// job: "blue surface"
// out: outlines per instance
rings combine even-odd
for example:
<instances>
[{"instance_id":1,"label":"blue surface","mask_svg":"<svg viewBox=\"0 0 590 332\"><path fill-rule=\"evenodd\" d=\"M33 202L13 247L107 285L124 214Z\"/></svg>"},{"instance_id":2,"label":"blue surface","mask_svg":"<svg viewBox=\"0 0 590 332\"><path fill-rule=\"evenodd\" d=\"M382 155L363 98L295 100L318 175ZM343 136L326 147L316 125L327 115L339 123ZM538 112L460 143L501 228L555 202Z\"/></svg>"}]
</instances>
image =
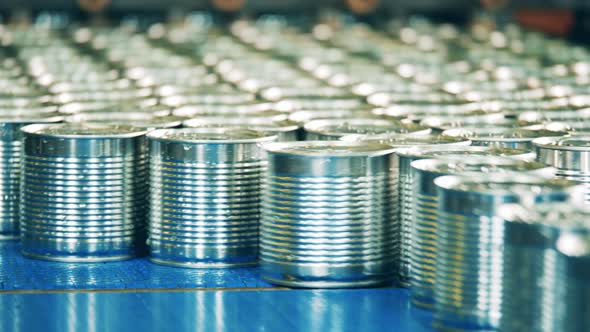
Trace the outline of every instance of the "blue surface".
<instances>
[{"instance_id":1,"label":"blue surface","mask_svg":"<svg viewBox=\"0 0 590 332\"><path fill-rule=\"evenodd\" d=\"M0 242L0 290L54 290L77 289L121 289L170 288L261 288L273 286L258 278L258 268L210 269L191 269L163 266L154 264L143 258L120 262L81 264L51 262L26 258L19 254L19 243L15 241Z\"/></svg>"},{"instance_id":2,"label":"blue surface","mask_svg":"<svg viewBox=\"0 0 590 332\"><path fill-rule=\"evenodd\" d=\"M407 290L387 288L383 289L334 290L246 290L161 292L100 292L86 293L64 292L45 294L0 294L3 316L0 322L0 331L42 331L46 332L109 331L310 331L353 331L357 332L384 331L404 331L415 332L430 331L430 314L409 307Z\"/></svg>"}]
</instances>

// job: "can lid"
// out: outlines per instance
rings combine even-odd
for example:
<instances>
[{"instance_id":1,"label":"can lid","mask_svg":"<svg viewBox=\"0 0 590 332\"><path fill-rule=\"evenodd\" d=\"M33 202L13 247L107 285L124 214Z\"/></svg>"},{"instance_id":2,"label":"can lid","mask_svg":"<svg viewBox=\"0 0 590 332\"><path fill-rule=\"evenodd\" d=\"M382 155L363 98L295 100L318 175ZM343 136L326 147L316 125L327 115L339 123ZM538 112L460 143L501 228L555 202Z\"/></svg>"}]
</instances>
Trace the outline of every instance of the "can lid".
<instances>
[{"instance_id":1,"label":"can lid","mask_svg":"<svg viewBox=\"0 0 590 332\"><path fill-rule=\"evenodd\" d=\"M389 145L391 147L407 147L411 146L434 145L449 144L458 145L469 145L470 141L467 139L459 137L453 137L429 134L427 135L415 134L409 133L411 134L392 134L370 135L348 135L341 138L342 141L351 142L369 142Z\"/></svg>"},{"instance_id":2,"label":"can lid","mask_svg":"<svg viewBox=\"0 0 590 332\"><path fill-rule=\"evenodd\" d=\"M437 146L412 146L414 147L396 149L396 154L401 156L418 158L422 159L433 158L450 155L476 155L487 156L510 157L521 157L525 159L534 159L534 154L526 150L500 147L477 146L455 145L439 145Z\"/></svg>"},{"instance_id":3,"label":"can lid","mask_svg":"<svg viewBox=\"0 0 590 332\"><path fill-rule=\"evenodd\" d=\"M85 124L73 123L63 123L61 124L34 124L26 126L21 129L26 134L43 136L57 138L78 138L82 139L103 138L132 138L142 136L146 134L145 130L126 125Z\"/></svg>"},{"instance_id":4,"label":"can lid","mask_svg":"<svg viewBox=\"0 0 590 332\"><path fill-rule=\"evenodd\" d=\"M539 162L523 160L512 158L496 156L473 156L469 158L465 158L461 156L448 155L446 156L441 156L435 159L424 159L412 162L412 167L418 170L444 175L446 174L453 175L457 175L477 173L501 173L524 172L540 172L544 170L553 171L551 167Z\"/></svg>"},{"instance_id":5,"label":"can lid","mask_svg":"<svg viewBox=\"0 0 590 332\"><path fill-rule=\"evenodd\" d=\"M298 130L300 128L297 124L287 120L279 121L275 121L270 117L230 117L232 118L224 117L200 117L187 120L183 122L183 127L196 128L241 128L250 129L258 131L286 132Z\"/></svg>"},{"instance_id":6,"label":"can lid","mask_svg":"<svg viewBox=\"0 0 590 332\"><path fill-rule=\"evenodd\" d=\"M572 136L556 137L544 137L533 140L533 144L538 148L545 149L580 151L590 151L590 135L570 135Z\"/></svg>"},{"instance_id":7,"label":"can lid","mask_svg":"<svg viewBox=\"0 0 590 332\"><path fill-rule=\"evenodd\" d=\"M312 120L303 126L306 132L329 136L344 136L350 134L370 134L393 133L408 133L420 131L430 132L429 128L415 124L396 121L392 121L383 119L365 118L351 118L349 119L332 119Z\"/></svg>"},{"instance_id":8,"label":"can lid","mask_svg":"<svg viewBox=\"0 0 590 332\"><path fill-rule=\"evenodd\" d=\"M258 143L274 141L277 137L269 133L247 129L227 128L184 128L182 129L163 129L152 131L147 135L149 139L164 141L171 141L185 143L207 143L214 144L223 143L227 144L250 143Z\"/></svg>"},{"instance_id":9,"label":"can lid","mask_svg":"<svg viewBox=\"0 0 590 332\"><path fill-rule=\"evenodd\" d=\"M542 128L538 130L515 128L508 128L494 127L490 128L468 127L458 128L445 130L442 135L446 136L467 138L473 141L530 141L536 138L552 136L564 136L568 134L567 132L557 131L553 131Z\"/></svg>"},{"instance_id":10,"label":"can lid","mask_svg":"<svg viewBox=\"0 0 590 332\"><path fill-rule=\"evenodd\" d=\"M357 142L329 141L298 141L300 142L269 143L264 145L264 149L269 152L277 154L282 154L295 155L309 157L372 157L381 156L393 153L393 149L387 145L375 143Z\"/></svg>"},{"instance_id":11,"label":"can lid","mask_svg":"<svg viewBox=\"0 0 590 332\"><path fill-rule=\"evenodd\" d=\"M451 175L438 177L434 181L435 185L446 190L483 194L498 195L514 195L520 193L534 197L547 193L558 192L579 192L581 189L577 182L563 179L557 179L530 173L517 173L513 172L504 174L496 174L492 177L482 177L474 174L464 175Z\"/></svg>"}]
</instances>

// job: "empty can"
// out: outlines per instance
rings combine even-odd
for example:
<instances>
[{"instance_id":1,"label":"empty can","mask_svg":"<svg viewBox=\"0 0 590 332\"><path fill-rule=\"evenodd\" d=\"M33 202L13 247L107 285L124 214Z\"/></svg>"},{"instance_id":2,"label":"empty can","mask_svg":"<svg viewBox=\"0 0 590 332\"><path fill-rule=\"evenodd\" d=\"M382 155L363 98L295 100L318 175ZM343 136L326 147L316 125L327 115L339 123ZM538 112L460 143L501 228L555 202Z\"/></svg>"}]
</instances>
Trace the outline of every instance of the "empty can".
<instances>
[{"instance_id":1,"label":"empty can","mask_svg":"<svg viewBox=\"0 0 590 332\"><path fill-rule=\"evenodd\" d=\"M554 170L541 163L490 155L465 157L458 155L441 156L437 154L436 159L424 159L411 162L412 190L411 202L406 203L412 210L411 218L412 226L410 231L411 245L410 249L411 273L411 300L415 305L426 308L432 308L434 303L434 289L435 283L437 250L436 245L440 230L438 229L440 221L437 214L437 206L438 202L437 191L434 181L438 176L453 174L476 174L483 177L487 174L514 172L535 172L549 176L553 175Z\"/></svg>"},{"instance_id":2,"label":"empty can","mask_svg":"<svg viewBox=\"0 0 590 332\"><path fill-rule=\"evenodd\" d=\"M399 181L398 190L400 210L401 236L400 272L399 279L400 284L407 287L410 286L411 274L411 262L412 230L414 223L413 208L412 204L414 199L413 193L414 179L413 173L410 165L415 160L436 158L447 156L463 155L466 159L470 156L504 156L511 157L523 160L534 160L535 154L527 151L507 148L497 148L480 146L454 145L446 145L429 145L413 146L396 149L396 153L399 172Z\"/></svg>"},{"instance_id":3,"label":"empty can","mask_svg":"<svg viewBox=\"0 0 590 332\"><path fill-rule=\"evenodd\" d=\"M74 262L90 262L119 260L133 257L143 252L145 243L145 221L147 205L147 163L144 131L131 127L82 124L35 124L23 127L23 146L21 194L21 237L23 254L30 257L52 260Z\"/></svg>"},{"instance_id":4,"label":"empty can","mask_svg":"<svg viewBox=\"0 0 590 332\"><path fill-rule=\"evenodd\" d=\"M188 267L222 267L252 265L258 262L258 233L260 214L260 194L267 163L266 153L261 147L261 143L275 140L276 136L251 130L227 128L159 129L148 134L150 145L150 220L149 235L150 259L156 263Z\"/></svg>"},{"instance_id":5,"label":"empty can","mask_svg":"<svg viewBox=\"0 0 590 332\"><path fill-rule=\"evenodd\" d=\"M262 201L262 214L260 236L260 255L263 278L272 283L288 286L322 288L359 287L385 284L393 279L395 270L396 236L398 225L395 219L397 211L395 184L392 177L393 152L390 146L380 144L330 141L308 141L265 144L269 157L269 164Z\"/></svg>"},{"instance_id":6,"label":"empty can","mask_svg":"<svg viewBox=\"0 0 590 332\"><path fill-rule=\"evenodd\" d=\"M59 122L63 119L49 114L38 114L30 113L25 116L0 116L0 156L2 161L0 165L3 175L3 180L0 186L0 193L2 200L0 206L0 240L9 239L16 239L19 235L19 217L20 183L21 166L22 138L21 128L27 125L37 123L54 123Z\"/></svg>"},{"instance_id":7,"label":"empty can","mask_svg":"<svg viewBox=\"0 0 590 332\"><path fill-rule=\"evenodd\" d=\"M561 179L549 179L545 177L520 173L513 173L485 178L479 175L467 176L446 176L437 178L434 182L437 187L438 197L436 256L435 299L434 325L440 329L466 329L493 330L499 327L502 303L502 281L504 274L501 263L504 244L503 237L504 231L503 222L494 217L498 214L500 203L521 203L528 206L543 202L579 200L581 195L580 189L575 182Z\"/></svg>"},{"instance_id":8,"label":"empty can","mask_svg":"<svg viewBox=\"0 0 590 332\"><path fill-rule=\"evenodd\" d=\"M509 204L500 208L499 216L504 222L504 243L502 267L505 272L502 282L502 305L500 327L501 331L584 331L590 324L587 302L590 297L590 287L587 282L590 277L590 210L567 203L545 203L536 205L532 208L516 204Z\"/></svg>"},{"instance_id":9,"label":"empty can","mask_svg":"<svg viewBox=\"0 0 590 332\"><path fill-rule=\"evenodd\" d=\"M557 137L547 137L536 139L533 142L537 156L537 160L541 162L556 168L556 176L567 179L576 181L584 185L585 191L585 198L586 204L590 204L590 135L573 135L575 136Z\"/></svg>"}]
</instances>

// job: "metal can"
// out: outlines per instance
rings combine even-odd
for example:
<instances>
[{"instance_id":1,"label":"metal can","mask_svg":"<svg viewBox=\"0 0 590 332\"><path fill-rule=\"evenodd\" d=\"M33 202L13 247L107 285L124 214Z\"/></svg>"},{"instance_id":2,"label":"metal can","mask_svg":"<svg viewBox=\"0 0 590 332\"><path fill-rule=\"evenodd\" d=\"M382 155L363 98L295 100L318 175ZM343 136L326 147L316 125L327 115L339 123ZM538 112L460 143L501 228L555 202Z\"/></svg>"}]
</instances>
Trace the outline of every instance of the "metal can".
<instances>
[{"instance_id":1,"label":"metal can","mask_svg":"<svg viewBox=\"0 0 590 332\"><path fill-rule=\"evenodd\" d=\"M434 326L440 329L459 329L466 326L472 329L494 330L499 328L502 303L502 280L505 274L501 265L503 244L503 223L494 217L499 213L499 203L520 203L530 206L536 203L543 202L578 200L581 194L580 189L575 182L561 179L550 179L540 176L519 173L499 175L487 178L479 175L467 176L445 176L437 178L434 182L437 187L438 197L436 260Z\"/></svg>"},{"instance_id":2,"label":"metal can","mask_svg":"<svg viewBox=\"0 0 590 332\"><path fill-rule=\"evenodd\" d=\"M145 212L147 208L147 174L145 132L134 127L81 124L36 124L23 127L23 148L21 192L21 229L22 253L30 257L50 260L74 262L94 262L127 259L143 253L145 244Z\"/></svg>"},{"instance_id":3,"label":"metal can","mask_svg":"<svg viewBox=\"0 0 590 332\"><path fill-rule=\"evenodd\" d=\"M412 209L411 245L410 251L411 271L411 299L415 305L426 308L432 308L434 303L434 283L436 271L436 263L437 251L436 244L439 234L438 225L440 221L437 214L437 206L438 202L437 191L434 181L437 177L444 175L476 174L482 177L486 174L512 173L516 172L539 173L549 177L553 175L554 169L541 163L496 156L492 155L484 156L471 156L467 158L457 155L437 156L438 159L423 159L411 162L412 190L411 202L406 203Z\"/></svg>"},{"instance_id":4,"label":"metal can","mask_svg":"<svg viewBox=\"0 0 590 332\"><path fill-rule=\"evenodd\" d=\"M264 146L269 155L269 166L262 201L262 214L260 234L260 254L263 279L281 285L300 287L329 288L373 286L391 282L395 273L397 244L395 235L398 231L395 183L392 178L393 150L387 145L366 143L330 141L308 141L304 142L271 143Z\"/></svg>"},{"instance_id":5,"label":"metal can","mask_svg":"<svg viewBox=\"0 0 590 332\"><path fill-rule=\"evenodd\" d=\"M399 281L402 286L409 287L412 275L411 268L412 231L414 223L413 203L414 197L413 193L414 181L415 179L412 172L411 163L416 160L437 158L441 157L462 155L466 157L471 156L503 156L515 158L523 160L534 160L535 154L527 151L507 148L498 148L479 146L469 146L457 144L458 145L431 145L413 146L396 149L397 168L399 171L398 190L400 210L401 236L401 249L400 260Z\"/></svg>"},{"instance_id":6,"label":"metal can","mask_svg":"<svg viewBox=\"0 0 590 332\"><path fill-rule=\"evenodd\" d=\"M22 138L21 128L27 125L37 123L55 123L59 122L63 119L49 114L33 114L29 113L28 116L0 116L0 156L2 161L0 165L4 177L0 189L2 200L0 207L0 240L4 240L17 239L19 235L19 205L21 164Z\"/></svg>"},{"instance_id":7,"label":"metal can","mask_svg":"<svg viewBox=\"0 0 590 332\"><path fill-rule=\"evenodd\" d=\"M582 331L590 324L589 317L583 308L590 295L590 287L586 284L590 275L590 210L567 203L546 203L536 205L532 208L516 204L510 204L500 207L499 217L504 223L504 244L502 268L505 272L502 281L502 305L500 327L501 331Z\"/></svg>"},{"instance_id":8,"label":"metal can","mask_svg":"<svg viewBox=\"0 0 590 332\"><path fill-rule=\"evenodd\" d=\"M441 135L453 137L462 137L471 140L473 145L477 145L501 147L520 149L527 150L532 150L533 146L532 141L537 138L541 137L556 136L561 137L569 134L563 131L553 131L542 128L537 130L517 128L488 128L468 127L445 130Z\"/></svg>"},{"instance_id":9,"label":"metal can","mask_svg":"<svg viewBox=\"0 0 590 332\"><path fill-rule=\"evenodd\" d=\"M541 162L556 168L556 176L567 179L576 181L584 185L585 191L585 200L586 204L590 204L590 170L589 166L590 156L590 135L573 135L575 136L557 137L545 137L534 140L533 142L537 156L537 160Z\"/></svg>"},{"instance_id":10,"label":"metal can","mask_svg":"<svg viewBox=\"0 0 590 332\"><path fill-rule=\"evenodd\" d=\"M348 119L330 119L314 120L304 124L305 138L310 141L317 140L338 140L345 136L353 134L358 135L362 134L366 135L389 134L406 134L411 133L415 135L426 135L432 132L430 128L407 122L384 120L386 119L362 118L352 118Z\"/></svg>"},{"instance_id":11,"label":"metal can","mask_svg":"<svg viewBox=\"0 0 590 332\"><path fill-rule=\"evenodd\" d=\"M230 128L188 128L156 130L148 134L150 145L150 223L149 232L150 260L160 264L190 267L223 267L256 265L258 257L258 237L260 198L264 172L267 166L266 155L260 143L274 141L276 136L250 130Z\"/></svg>"}]
</instances>

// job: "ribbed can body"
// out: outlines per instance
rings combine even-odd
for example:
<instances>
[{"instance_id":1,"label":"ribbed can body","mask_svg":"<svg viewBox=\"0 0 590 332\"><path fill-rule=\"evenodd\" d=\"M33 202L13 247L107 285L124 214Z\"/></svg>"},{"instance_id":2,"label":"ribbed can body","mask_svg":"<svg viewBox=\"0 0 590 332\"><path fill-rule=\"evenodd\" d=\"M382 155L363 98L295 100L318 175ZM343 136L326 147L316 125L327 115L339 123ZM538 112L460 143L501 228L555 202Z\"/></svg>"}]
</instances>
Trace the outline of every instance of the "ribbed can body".
<instances>
[{"instance_id":1,"label":"ribbed can body","mask_svg":"<svg viewBox=\"0 0 590 332\"><path fill-rule=\"evenodd\" d=\"M514 174L510 175L495 175L490 179L483 179L476 177L462 177L450 176L440 177L435 180L438 194L438 216L436 254L436 266L434 292L435 296L435 325L443 329L463 329L492 330L499 328L503 301L503 277L511 271L504 270L503 260L505 224L501 218L495 218L502 203L522 202L529 205L539 202L566 201L579 194L574 182L562 180L549 180L544 177L532 176L525 174Z\"/></svg>"},{"instance_id":2,"label":"ribbed can body","mask_svg":"<svg viewBox=\"0 0 590 332\"><path fill-rule=\"evenodd\" d=\"M83 262L118 260L133 257L144 252L145 242L145 221L147 205L147 184L148 170L146 162L146 148L143 133L131 135L106 135L102 137L95 135L91 137L60 135L58 130L54 132L34 129L36 125L25 127L22 166L21 208L22 250L24 255L49 260Z\"/></svg>"},{"instance_id":3,"label":"ribbed can body","mask_svg":"<svg viewBox=\"0 0 590 332\"><path fill-rule=\"evenodd\" d=\"M516 204L503 206L499 217L505 222L503 261L504 270L510 273L505 273L502 281L503 291L503 300L500 330L509 332L524 331L545 331L549 332L584 331L590 323L588 301L590 289L587 282L590 275L590 210L570 203L543 203L532 208Z\"/></svg>"},{"instance_id":4,"label":"ribbed can body","mask_svg":"<svg viewBox=\"0 0 590 332\"><path fill-rule=\"evenodd\" d=\"M260 192L263 185L262 177L267 165L266 155L260 146L259 140L241 141L201 141L167 139L166 131L157 131L150 134L151 175L150 186L150 229L149 233L150 259L157 263L190 267L224 267L256 264L258 257L258 238L260 211ZM205 131L214 132L222 129L187 129L178 131Z\"/></svg>"},{"instance_id":5,"label":"ribbed can body","mask_svg":"<svg viewBox=\"0 0 590 332\"><path fill-rule=\"evenodd\" d=\"M393 159L391 153L375 156L330 156L330 147L326 145L327 153L321 156L300 155L273 151L269 151L269 167L266 177L266 185L263 193L260 254L263 278L273 283L290 286L327 288L338 287L358 287L382 284L394 279L398 248L396 237L398 230L396 180L393 172Z\"/></svg>"}]
</instances>

